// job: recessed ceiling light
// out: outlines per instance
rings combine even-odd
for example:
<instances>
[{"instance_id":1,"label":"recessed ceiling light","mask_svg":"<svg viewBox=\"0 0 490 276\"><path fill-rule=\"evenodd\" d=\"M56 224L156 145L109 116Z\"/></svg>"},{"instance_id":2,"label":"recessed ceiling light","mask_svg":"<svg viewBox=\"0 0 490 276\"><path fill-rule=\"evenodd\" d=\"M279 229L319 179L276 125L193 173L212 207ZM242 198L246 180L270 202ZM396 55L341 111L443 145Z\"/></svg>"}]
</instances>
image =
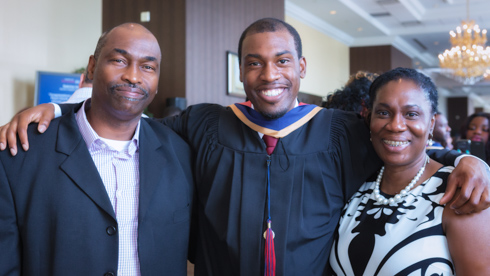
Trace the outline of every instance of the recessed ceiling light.
<instances>
[{"instance_id":1,"label":"recessed ceiling light","mask_svg":"<svg viewBox=\"0 0 490 276\"><path fill-rule=\"evenodd\" d=\"M371 13L370 15L373 17L387 17L392 15L388 12L379 12L377 13Z\"/></svg>"},{"instance_id":2,"label":"recessed ceiling light","mask_svg":"<svg viewBox=\"0 0 490 276\"><path fill-rule=\"evenodd\" d=\"M330 11L331 16L332 15L335 15L337 12L334 10Z\"/></svg>"}]
</instances>

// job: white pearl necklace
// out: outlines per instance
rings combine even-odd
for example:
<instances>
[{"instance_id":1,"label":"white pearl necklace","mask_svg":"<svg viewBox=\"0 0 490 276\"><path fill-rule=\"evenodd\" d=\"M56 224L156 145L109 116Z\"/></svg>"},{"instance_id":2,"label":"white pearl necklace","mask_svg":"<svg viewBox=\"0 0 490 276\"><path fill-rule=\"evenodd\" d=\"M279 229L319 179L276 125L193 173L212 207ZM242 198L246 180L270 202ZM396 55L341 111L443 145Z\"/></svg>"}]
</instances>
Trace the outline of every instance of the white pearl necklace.
<instances>
[{"instance_id":1,"label":"white pearl necklace","mask_svg":"<svg viewBox=\"0 0 490 276\"><path fill-rule=\"evenodd\" d=\"M415 185L418 181L422 175L425 169L427 163L429 163L429 158L427 155L427 159L426 161L417 174L407 186L399 193L394 196L394 197L387 199L382 195L380 193L380 185L383 175L384 170L384 166L382 167L378 176L376 180L375 185L373 192L375 198L378 203L386 205L398 203L402 201L408 194L408 193Z\"/></svg>"}]
</instances>

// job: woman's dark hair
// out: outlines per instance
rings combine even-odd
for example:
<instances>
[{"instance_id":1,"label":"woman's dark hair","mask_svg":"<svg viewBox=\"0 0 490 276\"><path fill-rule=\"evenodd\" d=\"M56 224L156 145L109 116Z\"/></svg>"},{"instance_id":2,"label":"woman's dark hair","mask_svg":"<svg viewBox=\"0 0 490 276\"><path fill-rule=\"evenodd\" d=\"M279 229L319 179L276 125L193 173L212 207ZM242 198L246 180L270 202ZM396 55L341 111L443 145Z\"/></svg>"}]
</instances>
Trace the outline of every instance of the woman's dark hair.
<instances>
[{"instance_id":1,"label":"woman's dark hair","mask_svg":"<svg viewBox=\"0 0 490 276\"><path fill-rule=\"evenodd\" d=\"M465 122L461 127L461 138L463 139L467 139L466 133L472 120L477 117L483 117L487 118L490 123L490 113L480 112L476 112L478 113L474 113L466 118ZM490 139L489 140L490 142Z\"/></svg>"},{"instance_id":2,"label":"woman's dark hair","mask_svg":"<svg viewBox=\"0 0 490 276\"><path fill-rule=\"evenodd\" d=\"M461 139L468 139L467 135L467 131L472 120L477 117L484 117L488 119L488 120L490 124L490 113L482 112L477 112L467 117L464 124L461 127ZM485 147L486 161L490 166L490 139L486 142Z\"/></svg>"},{"instance_id":3,"label":"woman's dark hair","mask_svg":"<svg viewBox=\"0 0 490 276\"><path fill-rule=\"evenodd\" d=\"M369 93L369 89L373 81L378 75L378 74L368 72L364 71L360 71L355 74L351 75L348 81L345 86L341 89L336 90L333 94L328 95L326 102L322 103L322 107L329 108L339 109L347 111L353 111L357 113L360 113L364 106L369 109L370 107Z\"/></svg>"},{"instance_id":4,"label":"woman's dark hair","mask_svg":"<svg viewBox=\"0 0 490 276\"><path fill-rule=\"evenodd\" d=\"M371 86L369 91L370 101L369 106L372 108L374 101L375 101L377 92L385 85L389 82L399 80L401 79L413 81L417 86L421 88L429 102L430 102L432 114L434 114L437 112L438 100L438 93L436 88L434 84L430 78L414 69L398 67L398 68L388 71L376 78L373 82Z\"/></svg>"}]
</instances>

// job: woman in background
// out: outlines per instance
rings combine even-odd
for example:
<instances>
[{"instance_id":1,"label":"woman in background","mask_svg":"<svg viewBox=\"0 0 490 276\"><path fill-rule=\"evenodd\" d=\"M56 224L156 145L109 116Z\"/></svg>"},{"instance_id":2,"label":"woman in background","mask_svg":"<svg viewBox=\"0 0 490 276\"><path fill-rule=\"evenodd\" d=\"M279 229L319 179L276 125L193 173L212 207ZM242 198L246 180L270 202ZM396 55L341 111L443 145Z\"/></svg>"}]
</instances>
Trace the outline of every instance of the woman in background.
<instances>
[{"instance_id":1,"label":"woman in background","mask_svg":"<svg viewBox=\"0 0 490 276\"><path fill-rule=\"evenodd\" d=\"M486 161L490 166L490 149L489 132L490 114L483 112L479 112L471 115L466 119L465 123L461 132L462 133L461 138L464 139L468 139L472 141L482 142L484 144L485 148Z\"/></svg>"},{"instance_id":2,"label":"woman in background","mask_svg":"<svg viewBox=\"0 0 490 276\"><path fill-rule=\"evenodd\" d=\"M330 257L330 263L335 275L490 275L490 266L487 262L490 258L490 236L487 229L490 222L490 210L467 216L457 216L452 210L438 203L446 188L447 178L453 167L445 167L426 156L425 147L433 129L435 120L434 116L437 109L437 90L429 78L412 69L397 68L378 77L373 83L370 89L371 109L368 118L370 122L371 138L375 150L384 163L375 181L365 183L351 199L343 211L336 238L333 245Z\"/></svg>"},{"instance_id":3,"label":"woman in background","mask_svg":"<svg viewBox=\"0 0 490 276\"><path fill-rule=\"evenodd\" d=\"M369 88L374 79L379 76L378 74L365 71L358 71L357 73L350 76L345 86L328 95L327 97L327 101L322 103L322 106L326 108L331 108L354 112L359 114L363 117L365 117L369 108Z\"/></svg>"}]
</instances>

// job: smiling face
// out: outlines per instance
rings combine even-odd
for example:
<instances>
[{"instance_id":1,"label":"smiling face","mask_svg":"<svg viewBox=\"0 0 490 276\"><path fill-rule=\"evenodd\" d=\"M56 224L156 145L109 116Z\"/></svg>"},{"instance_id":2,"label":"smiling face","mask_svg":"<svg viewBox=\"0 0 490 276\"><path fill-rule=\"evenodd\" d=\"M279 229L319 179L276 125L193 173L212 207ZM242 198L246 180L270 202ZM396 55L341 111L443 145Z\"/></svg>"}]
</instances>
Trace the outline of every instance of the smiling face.
<instances>
[{"instance_id":1,"label":"smiling face","mask_svg":"<svg viewBox=\"0 0 490 276\"><path fill-rule=\"evenodd\" d=\"M373 105L370 124L372 143L379 157L384 161L385 165L392 166L408 166L421 163L425 161L425 149L429 134L434 125L435 120L432 111L430 103L423 90L410 80L400 79L391 81L378 89Z\"/></svg>"},{"instance_id":2,"label":"smiling face","mask_svg":"<svg viewBox=\"0 0 490 276\"><path fill-rule=\"evenodd\" d=\"M161 57L160 49L156 39L150 32L140 25L136 24L125 24L115 28L107 34L106 40L97 57L91 56L89 61L88 70L89 78L93 80L92 106L121 120L127 120L139 117L152 100L157 92Z\"/></svg>"},{"instance_id":3,"label":"smiling face","mask_svg":"<svg viewBox=\"0 0 490 276\"><path fill-rule=\"evenodd\" d=\"M470 121L466 135L467 139L469 139L473 141L479 141L484 143L482 144L486 144L489 138L489 122L488 118L480 116L476 117L475 117Z\"/></svg>"},{"instance_id":4,"label":"smiling face","mask_svg":"<svg viewBox=\"0 0 490 276\"><path fill-rule=\"evenodd\" d=\"M240 69L240 79L243 83L246 94L254 106L254 108L264 116L268 118L279 118L289 111L294 108L300 84L300 79L305 77L306 69L306 62L304 57L299 58L296 50L293 36L285 28L274 32L264 32L247 35L243 41L241 62Z\"/></svg>"}]
</instances>

